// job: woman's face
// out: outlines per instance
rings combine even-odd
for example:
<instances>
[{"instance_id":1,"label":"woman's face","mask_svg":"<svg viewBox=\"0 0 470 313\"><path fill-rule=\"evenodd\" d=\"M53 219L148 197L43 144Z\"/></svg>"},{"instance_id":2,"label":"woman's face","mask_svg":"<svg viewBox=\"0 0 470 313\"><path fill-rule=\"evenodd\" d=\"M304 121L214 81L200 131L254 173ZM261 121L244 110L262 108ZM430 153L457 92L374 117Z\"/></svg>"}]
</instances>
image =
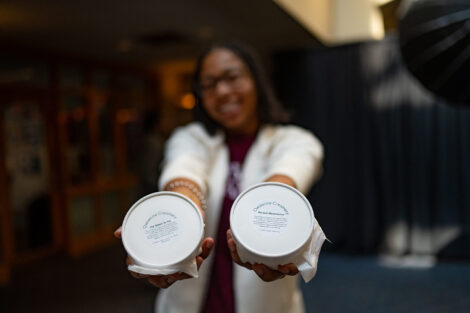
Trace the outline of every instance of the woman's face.
<instances>
[{"instance_id":1,"label":"woman's face","mask_svg":"<svg viewBox=\"0 0 470 313\"><path fill-rule=\"evenodd\" d=\"M254 80L245 63L235 54L228 49L218 48L210 52L204 59L202 63L200 77L200 82L202 90L202 99L203 105L208 114L228 132L236 135L251 134L255 133L258 127L257 104L257 93Z\"/></svg>"}]
</instances>

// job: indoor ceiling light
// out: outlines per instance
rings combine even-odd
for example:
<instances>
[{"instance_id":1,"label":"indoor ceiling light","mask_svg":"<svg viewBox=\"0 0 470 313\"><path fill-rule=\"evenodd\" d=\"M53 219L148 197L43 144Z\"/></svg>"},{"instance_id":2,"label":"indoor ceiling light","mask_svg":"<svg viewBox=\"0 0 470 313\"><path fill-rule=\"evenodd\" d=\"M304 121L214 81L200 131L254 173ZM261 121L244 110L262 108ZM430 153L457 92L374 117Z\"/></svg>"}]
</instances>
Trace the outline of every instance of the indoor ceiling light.
<instances>
[{"instance_id":1,"label":"indoor ceiling light","mask_svg":"<svg viewBox=\"0 0 470 313\"><path fill-rule=\"evenodd\" d=\"M288 13L316 37L327 45L335 45L361 41L382 39L384 34L383 18L379 6L391 1L387 0L272 0L276 3Z\"/></svg>"}]
</instances>

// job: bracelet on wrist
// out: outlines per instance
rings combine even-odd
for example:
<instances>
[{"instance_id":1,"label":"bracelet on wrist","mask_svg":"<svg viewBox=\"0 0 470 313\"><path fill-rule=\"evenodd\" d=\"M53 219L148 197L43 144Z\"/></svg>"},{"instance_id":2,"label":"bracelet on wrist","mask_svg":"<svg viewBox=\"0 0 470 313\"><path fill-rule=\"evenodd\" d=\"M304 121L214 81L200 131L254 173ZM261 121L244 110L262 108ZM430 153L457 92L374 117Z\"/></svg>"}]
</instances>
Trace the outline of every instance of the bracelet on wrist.
<instances>
[{"instance_id":1,"label":"bracelet on wrist","mask_svg":"<svg viewBox=\"0 0 470 313\"><path fill-rule=\"evenodd\" d=\"M183 180L176 180L167 185L167 189L168 191L172 191L174 189L178 187L185 187L191 191L198 199L200 202L202 210L205 211L207 207L207 204L204 195L200 190L200 189L193 184Z\"/></svg>"}]
</instances>

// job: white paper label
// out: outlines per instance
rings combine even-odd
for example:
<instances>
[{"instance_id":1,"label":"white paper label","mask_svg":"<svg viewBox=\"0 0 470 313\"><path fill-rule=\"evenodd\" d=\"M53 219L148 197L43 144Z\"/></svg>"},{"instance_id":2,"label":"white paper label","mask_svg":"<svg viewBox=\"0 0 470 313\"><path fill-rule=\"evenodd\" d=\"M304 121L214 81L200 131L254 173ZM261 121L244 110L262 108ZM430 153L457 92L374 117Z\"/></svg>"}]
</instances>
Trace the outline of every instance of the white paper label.
<instances>
[{"instance_id":1,"label":"white paper label","mask_svg":"<svg viewBox=\"0 0 470 313\"><path fill-rule=\"evenodd\" d=\"M177 217L173 214L165 211L161 211L155 214L154 214L147 219L145 223L142 227L144 234L147 240L153 245L165 245L171 242L175 238L179 236Z\"/></svg>"},{"instance_id":2,"label":"white paper label","mask_svg":"<svg viewBox=\"0 0 470 313\"><path fill-rule=\"evenodd\" d=\"M251 212L250 221L254 228L263 234L272 235L276 235L281 233L287 230L289 225L289 219L290 217L289 212L285 206L277 202L271 201L261 203L254 208L253 208Z\"/></svg>"}]
</instances>

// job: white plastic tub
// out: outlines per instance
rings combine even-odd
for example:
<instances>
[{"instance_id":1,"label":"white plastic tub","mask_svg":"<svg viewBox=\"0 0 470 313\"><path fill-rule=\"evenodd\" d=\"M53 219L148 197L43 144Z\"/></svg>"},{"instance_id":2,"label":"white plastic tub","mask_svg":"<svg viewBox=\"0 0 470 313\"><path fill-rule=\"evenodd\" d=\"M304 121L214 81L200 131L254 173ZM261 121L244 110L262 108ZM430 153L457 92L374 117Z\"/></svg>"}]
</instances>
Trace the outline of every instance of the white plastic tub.
<instances>
[{"instance_id":1,"label":"white plastic tub","mask_svg":"<svg viewBox=\"0 0 470 313\"><path fill-rule=\"evenodd\" d=\"M195 258L199 253L200 248L204 233L204 225L201 213L195 204L188 198L178 193L165 191L150 194L137 201L128 211L122 224L122 242L133 263L128 269L143 274L168 274L180 271L185 272L193 276L197 276L197 269L195 265Z\"/></svg>"},{"instance_id":2,"label":"white plastic tub","mask_svg":"<svg viewBox=\"0 0 470 313\"><path fill-rule=\"evenodd\" d=\"M296 189L281 183L268 182L255 185L242 192L233 203L230 218L231 231L237 247L237 251L242 261L252 263L262 263L273 269L277 269L278 265L292 263L296 264L300 271L304 270L309 272L303 278L309 280L315 273L318 254L325 237L315 220L312 208L305 196Z\"/></svg>"}]
</instances>

